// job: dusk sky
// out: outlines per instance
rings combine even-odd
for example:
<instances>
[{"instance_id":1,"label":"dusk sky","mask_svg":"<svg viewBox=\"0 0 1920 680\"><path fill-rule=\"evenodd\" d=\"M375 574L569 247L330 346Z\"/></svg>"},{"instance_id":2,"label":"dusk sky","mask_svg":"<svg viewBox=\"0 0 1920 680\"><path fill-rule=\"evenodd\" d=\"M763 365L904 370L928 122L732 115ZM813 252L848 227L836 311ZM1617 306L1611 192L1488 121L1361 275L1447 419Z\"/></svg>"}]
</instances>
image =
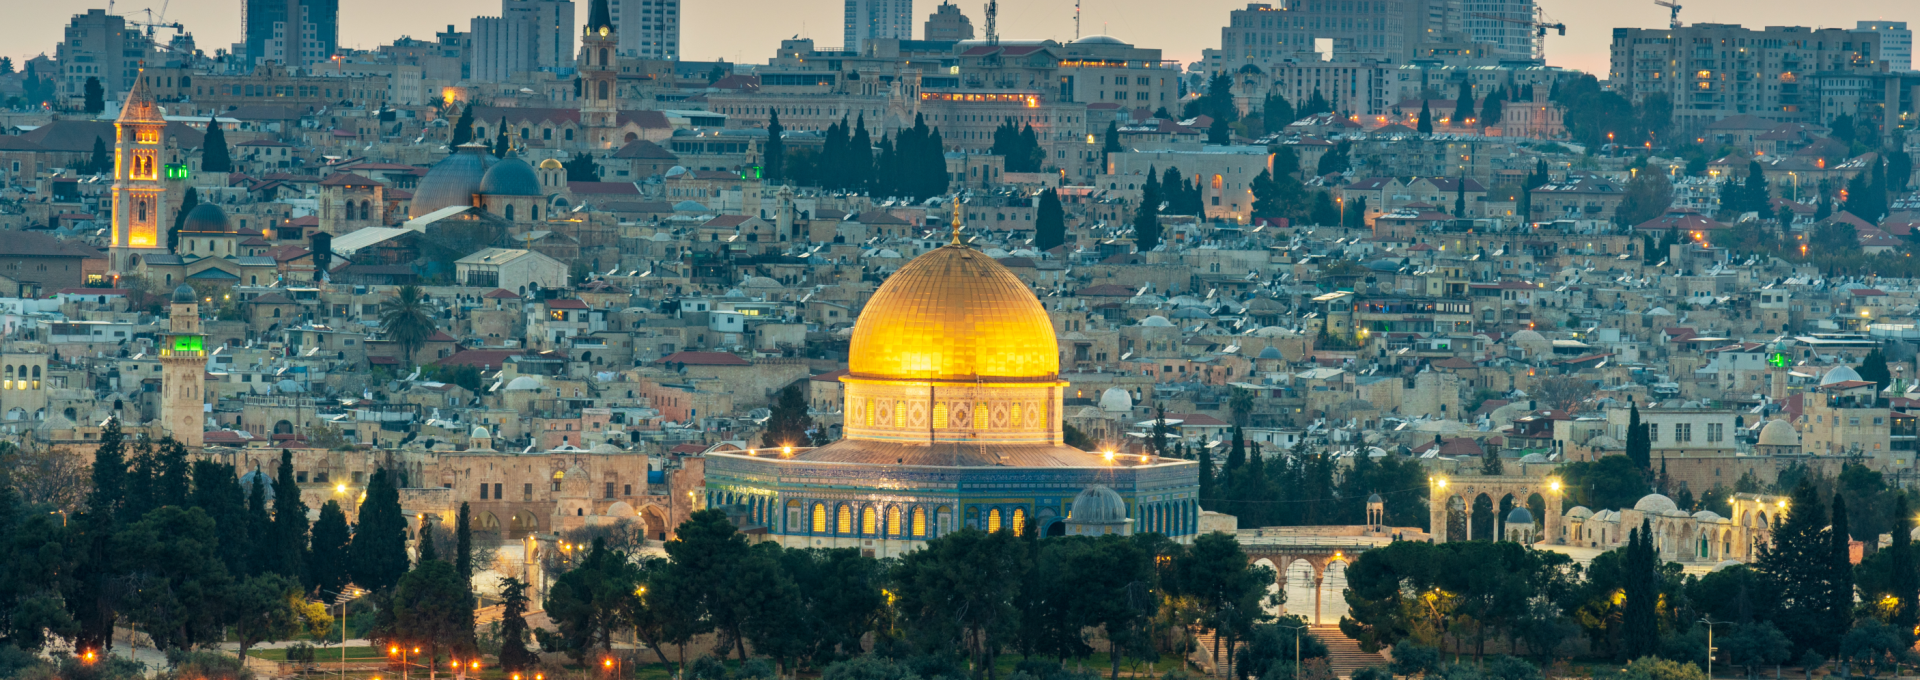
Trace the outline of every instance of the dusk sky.
<instances>
[{"instance_id":1,"label":"dusk sky","mask_svg":"<svg viewBox=\"0 0 1920 680\"><path fill-rule=\"evenodd\" d=\"M691 60L719 59L761 64L774 53L778 40L798 34L815 38L822 47L841 43L840 0L682 0L682 56ZM1162 49L1169 58L1194 61L1204 48L1216 47L1229 10L1247 3L1222 0L1149 1L1145 0L1083 0L1083 34L1107 33L1137 45ZM1700 22L1851 27L1859 20L1905 20L1920 29L1920 3L1909 0L1684 0L1683 22ZM1668 11L1647 0L1540 0L1548 16L1569 26L1567 37L1548 36L1548 63L1592 71L1604 77L1610 29L1616 27L1664 27ZM499 0L431 0L420 2L381 0L341 0L341 44L367 50L404 34L427 39L450 23L465 31L472 15L499 12ZM51 54L70 15L89 7L105 7L104 2L60 2L9 0L8 20L0 26L0 54L22 59L44 52ZM166 19L184 23L204 51L227 47L240 38L239 0L172 0ZM1073 0L1005 0L1000 9L1003 38L1073 38ZM983 1L965 0L959 4L979 28L983 23ZM916 0L916 35L921 21L939 4L938 0ZM115 3L114 11L133 17L150 4L137 1ZM580 19L585 19L586 1L576 0Z\"/></svg>"}]
</instances>

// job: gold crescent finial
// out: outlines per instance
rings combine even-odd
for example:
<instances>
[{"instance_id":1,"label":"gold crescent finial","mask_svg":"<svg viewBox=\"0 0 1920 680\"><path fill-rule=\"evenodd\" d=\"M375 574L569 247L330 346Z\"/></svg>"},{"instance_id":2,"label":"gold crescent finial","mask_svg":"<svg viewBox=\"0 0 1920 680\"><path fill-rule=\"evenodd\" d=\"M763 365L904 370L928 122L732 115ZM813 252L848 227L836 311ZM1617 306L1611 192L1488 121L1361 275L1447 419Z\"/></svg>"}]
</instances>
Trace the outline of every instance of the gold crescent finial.
<instances>
[{"instance_id":1,"label":"gold crescent finial","mask_svg":"<svg viewBox=\"0 0 1920 680\"><path fill-rule=\"evenodd\" d=\"M952 234L951 245L961 245L960 234L963 226L962 213L962 203L960 197L956 194L953 205L951 224Z\"/></svg>"}]
</instances>

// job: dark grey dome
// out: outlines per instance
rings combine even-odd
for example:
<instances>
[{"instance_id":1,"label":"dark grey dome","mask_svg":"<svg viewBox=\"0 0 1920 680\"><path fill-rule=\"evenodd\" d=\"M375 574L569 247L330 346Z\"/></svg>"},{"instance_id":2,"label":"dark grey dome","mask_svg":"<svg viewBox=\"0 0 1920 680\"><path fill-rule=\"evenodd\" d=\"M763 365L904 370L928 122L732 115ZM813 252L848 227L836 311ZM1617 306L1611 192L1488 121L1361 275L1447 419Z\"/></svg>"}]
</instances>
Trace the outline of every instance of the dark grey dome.
<instances>
[{"instance_id":1,"label":"dark grey dome","mask_svg":"<svg viewBox=\"0 0 1920 680\"><path fill-rule=\"evenodd\" d=\"M253 485L257 484L261 486L263 494L265 500L270 501L275 498L274 480L260 469L256 468L240 477L240 484L243 494L251 495Z\"/></svg>"},{"instance_id":2,"label":"dark grey dome","mask_svg":"<svg viewBox=\"0 0 1920 680\"><path fill-rule=\"evenodd\" d=\"M172 296L172 303L179 304L193 304L197 302L197 296L194 290L190 287L186 285L181 285L174 290Z\"/></svg>"},{"instance_id":3,"label":"dark grey dome","mask_svg":"<svg viewBox=\"0 0 1920 680\"><path fill-rule=\"evenodd\" d=\"M478 193L494 196L539 196L543 193L534 170L529 164L517 157L511 157L493 165L484 175L479 185Z\"/></svg>"},{"instance_id":4,"label":"dark grey dome","mask_svg":"<svg viewBox=\"0 0 1920 680\"><path fill-rule=\"evenodd\" d=\"M1506 520L1508 524L1530 524L1535 521L1530 511L1524 506L1516 506L1509 515Z\"/></svg>"},{"instance_id":5,"label":"dark grey dome","mask_svg":"<svg viewBox=\"0 0 1920 680\"><path fill-rule=\"evenodd\" d=\"M187 214L182 224L182 232L211 233L230 233L231 229L228 217L220 207L212 203L200 203Z\"/></svg>"},{"instance_id":6,"label":"dark grey dome","mask_svg":"<svg viewBox=\"0 0 1920 680\"><path fill-rule=\"evenodd\" d=\"M487 152L484 146L477 144L463 145L453 154L432 166L418 184L410 203L409 218L416 218L450 206L472 205L473 195L477 193L486 171L499 161Z\"/></svg>"},{"instance_id":7,"label":"dark grey dome","mask_svg":"<svg viewBox=\"0 0 1920 680\"><path fill-rule=\"evenodd\" d=\"M1367 500L1367 503L1372 504L1376 504L1383 503L1383 499L1378 493L1372 493Z\"/></svg>"},{"instance_id":8,"label":"dark grey dome","mask_svg":"<svg viewBox=\"0 0 1920 680\"><path fill-rule=\"evenodd\" d=\"M1095 485L1085 489L1076 496L1069 511L1069 522L1080 524L1119 524L1127 521L1127 506L1119 494L1110 488L1103 485Z\"/></svg>"}]
</instances>

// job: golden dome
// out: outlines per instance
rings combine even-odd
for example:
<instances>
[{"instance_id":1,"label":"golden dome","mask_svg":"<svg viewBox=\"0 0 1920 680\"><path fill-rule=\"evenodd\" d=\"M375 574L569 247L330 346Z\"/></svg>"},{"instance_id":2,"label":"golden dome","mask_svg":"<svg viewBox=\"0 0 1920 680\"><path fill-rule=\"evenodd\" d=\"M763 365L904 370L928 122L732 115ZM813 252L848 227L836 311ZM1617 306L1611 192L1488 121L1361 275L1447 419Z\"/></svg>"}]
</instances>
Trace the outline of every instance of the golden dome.
<instances>
[{"instance_id":1,"label":"golden dome","mask_svg":"<svg viewBox=\"0 0 1920 680\"><path fill-rule=\"evenodd\" d=\"M1058 380L1058 344L1048 315L1034 294L1010 271L982 253L961 245L948 245L916 258L893 274L872 297L858 319L851 339L849 377L888 380L939 381L996 381L1032 382Z\"/></svg>"},{"instance_id":2,"label":"golden dome","mask_svg":"<svg viewBox=\"0 0 1920 680\"><path fill-rule=\"evenodd\" d=\"M541 169L561 169L564 167L562 163L556 159L548 158L540 162L538 166Z\"/></svg>"}]
</instances>

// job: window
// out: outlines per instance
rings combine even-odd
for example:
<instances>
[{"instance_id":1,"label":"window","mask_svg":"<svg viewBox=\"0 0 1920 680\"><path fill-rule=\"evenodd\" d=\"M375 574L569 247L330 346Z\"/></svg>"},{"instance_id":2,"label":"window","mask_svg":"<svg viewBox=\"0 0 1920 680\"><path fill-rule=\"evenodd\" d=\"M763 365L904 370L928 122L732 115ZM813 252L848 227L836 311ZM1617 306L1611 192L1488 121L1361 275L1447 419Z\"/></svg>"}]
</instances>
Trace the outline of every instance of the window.
<instances>
[{"instance_id":1,"label":"window","mask_svg":"<svg viewBox=\"0 0 1920 680\"><path fill-rule=\"evenodd\" d=\"M1683 443L1691 441L1691 423L1681 423L1675 425L1675 430L1674 439L1676 443Z\"/></svg>"},{"instance_id":2,"label":"window","mask_svg":"<svg viewBox=\"0 0 1920 680\"><path fill-rule=\"evenodd\" d=\"M913 523L912 530L913 537L925 537L927 534L927 520L925 508L914 508L912 519Z\"/></svg>"},{"instance_id":3,"label":"window","mask_svg":"<svg viewBox=\"0 0 1920 680\"><path fill-rule=\"evenodd\" d=\"M523 501L533 501L533 486L530 482L523 485Z\"/></svg>"},{"instance_id":4,"label":"window","mask_svg":"<svg viewBox=\"0 0 1920 680\"><path fill-rule=\"evenodd\" d=\"M309 480L307 478L308 476L306 471L296 471L296 483L305 483Z\"/></svg>"},{"instance_id":5,"label":"window","mask_svg":"<svg viewBox=\"0 0 1920 680\"><path fill-rule=\"evenodd\" d=\"M493 486L493 497L496 501L502 498L502 484L496 482ZM360 473L355 473L356 480L354 481L358 482Z\"/></svg>"},{"instance_id":6,"label":"window","mask_svg":"<svg viewBox=\"0 0 1920 680\"><path fill-rule=\"evenodd\" d=\"M811 530L815 533L825 533L827 526L826 505L817 503L814 507L811 523Z\"/></svg>"},{"instance_id":7,"label":"window","mask_svg":"<svg viewBox=\"0 0 1920 680\"><path fill-rule=\"evenodd\" d=\"M891 536L897 537L901 535L902 531L901 522L901 511L898 505L888 507L886 519L887 533Z\"/></svg>"},{"instance_id":8,"label":"window","mask_svg":"<svg viewBox=\"0 0 1920 680\"><path fill-rule=\"evenodd\" d=\"M1849 417L1848 421L1848 425L1855 426L1860 424L1860 417Z\"/></svg>"},{"instance_id":9,"label":"window","mask_svg":"<svg viewBox=\"0 0 1920 680\"><path fill-rule=\"evenodd\" d=\"M616 482L605 482L605 498L615 498L616 496L615 492L616 486Z\"/></svg>"},{"instance_id":10,"label":"window","mask_svg":"<svg viewBox=\"0 0 1920 680\"><path fill-rule=\"evenodd\" d=\"M1023 508L1016 508L1012 514L1012 530L1015 535L1020 535L1024 533L1025 523L1026 517Z\"/></svg>"},{"instance_id":11,"label":"window","mask_svg":"<svg viewBox=\"0 0 1920 680\"><path fill-rule=\"evenodd\" d=\"M1659 441L1659 424L1648 424L1649 442L1655 442Z\"/></svg>"},{"instance_id":12,"label":"window","mask_svg":"<svg viewBox=\"0 0 1920 680\"><path fill-rule=\"evenodd\" d=\"M872 507L867 507L862 510L861 519L861 534L867 536L873 536L878 534L878 512Z\"/></svg>"},{"instance_id":13,"label":"window","mask_svg":"<svg viewBox=\"0 0 1920 680\"><path fill-rule=\"evenodd\" d=\"M1707 426L1707 442L1719 442L1723 440L1724 423L1709 423Z\"/></svg>"},{"instance_id":14,"label":"window","mask_svg":"<svg viewBox=\"0 0 1920 680\"><path fill-rule=\"evenodd\" d=\"M991 533L999 531L1002 525L1002 514L998 507L989 511L986 532Z\"/></svg>"},{"instance_id":15,"label":"window","mask_svg":"<svg viewBox=\"0 0 1920 680\"><path fill-rule=\"evenodd\" d=\"M488 499L488 485L482 482L479 486L479 497L482 501Z\"/></svg>"},{"instance_id":16,"label":"window","mask_svg":"<svg viewBox=\"0 0 1920 680\"><path fill-rule=\"evenodd\" d=\"M850 506L844 505L838 506L836 521L836 529L838 534L845 535L852 533L852 511Z\"/></svg>"}]
</instances>

